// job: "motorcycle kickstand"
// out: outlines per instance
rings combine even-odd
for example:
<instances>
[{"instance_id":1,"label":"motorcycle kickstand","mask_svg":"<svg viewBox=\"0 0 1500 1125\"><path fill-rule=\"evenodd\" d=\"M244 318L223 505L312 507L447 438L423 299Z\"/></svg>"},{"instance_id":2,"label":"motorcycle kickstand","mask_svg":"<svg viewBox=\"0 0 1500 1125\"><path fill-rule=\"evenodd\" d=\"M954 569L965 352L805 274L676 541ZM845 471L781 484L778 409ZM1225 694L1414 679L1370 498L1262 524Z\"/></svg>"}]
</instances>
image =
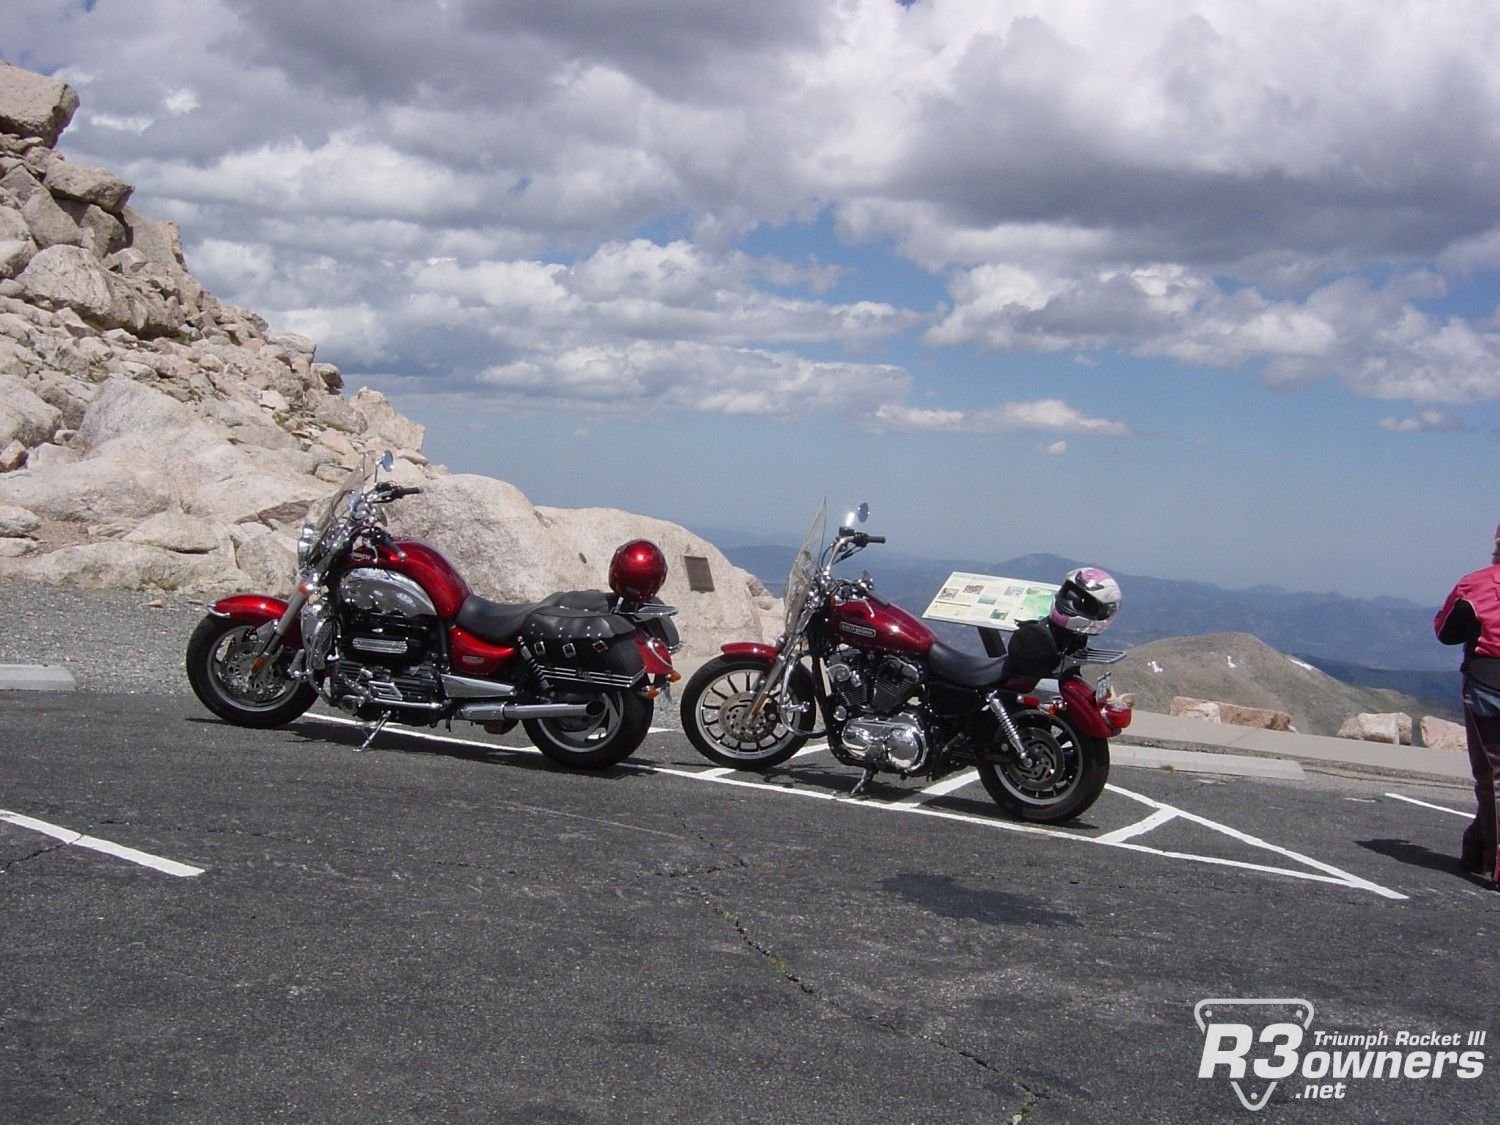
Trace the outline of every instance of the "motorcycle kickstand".
<instances>
[{"instance_id":1,"label":"motorcycle kickstand","mask_svg":"<svg viewBox=\"0 0 1500 1125\"><path fill-rule=\"evenodd\" d=\"M388 711L383 713L360 745L354 749L358 752L366 750L392 717L393 712Z\"/></svg>"},{"instance_id":2,"label":"motorcycle kickstand","mask_svg":"<svg viewBox=\"0 0 1500 1125\"><path fill-rule=\"evenodd\" d=\"M849 794L850 799L860 796L868 784L874 777L878 771L873 767L866 767L862 777L856 784Z\"/></svg>"}]
</instances>

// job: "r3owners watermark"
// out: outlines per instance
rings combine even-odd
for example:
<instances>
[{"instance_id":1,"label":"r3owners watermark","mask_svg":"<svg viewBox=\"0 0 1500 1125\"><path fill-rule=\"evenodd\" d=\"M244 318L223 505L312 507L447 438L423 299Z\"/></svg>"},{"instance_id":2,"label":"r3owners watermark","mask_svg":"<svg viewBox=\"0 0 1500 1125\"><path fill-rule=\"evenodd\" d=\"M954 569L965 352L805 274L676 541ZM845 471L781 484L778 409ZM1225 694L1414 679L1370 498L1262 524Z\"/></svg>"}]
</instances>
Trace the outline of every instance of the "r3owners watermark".
<instances>
[{"instance_id":1,"label":"r3owners watermark","mask_svg":"<svg viewBox=\"0 0 1500 1125\"><path fill-rule=\"evenodd\" d=\"M1195 1022L1204 1036L1198 1071L1199 1080L1227 1080L1246 1110L1262 1110L1280 1083L1287 1083L1290 1098L1312 1101L1341 1100L1362 1084L1443 1079L1470 1081L1482 1077L1487 1063L1487 1031L1480 1029L1343 1031L1313 1030L1314 1005L1301 998L1222 998L1202 1000L1194 1007Z\"/></svg>"}]
</instances>

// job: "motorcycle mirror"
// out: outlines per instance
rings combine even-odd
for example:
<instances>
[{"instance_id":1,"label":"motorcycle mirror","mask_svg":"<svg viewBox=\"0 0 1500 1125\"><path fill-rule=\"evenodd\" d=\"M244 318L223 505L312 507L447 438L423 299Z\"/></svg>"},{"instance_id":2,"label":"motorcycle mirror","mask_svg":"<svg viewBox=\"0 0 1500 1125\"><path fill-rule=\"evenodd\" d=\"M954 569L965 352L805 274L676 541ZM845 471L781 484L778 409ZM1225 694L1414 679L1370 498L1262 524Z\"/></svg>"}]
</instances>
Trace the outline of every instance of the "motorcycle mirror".
<instances>
[{"instance_id":1,"label":"motorcycle mirror","mask_svg":"<svg viewBox=\"0 0 1500 1125\"><path fill-rule=\"evenodd\" d=\"M379 465L384 471L389 472L393 469L394 463L394 456L392 450L386 449L379 460Z\"/></svg>"},{"instance_id":2,"label":"motorcycle mirror","mask_svg":"<svg viewBox=\"0 0 1500 1125\"><path fill-rule=\"evenodd\" d=\"M845 518L844 523L845 527L852 527L856 525L865 523L868 519L870 509L868 503L861 503L858 508L848 514Z\"/></svg>"}]
</instances>

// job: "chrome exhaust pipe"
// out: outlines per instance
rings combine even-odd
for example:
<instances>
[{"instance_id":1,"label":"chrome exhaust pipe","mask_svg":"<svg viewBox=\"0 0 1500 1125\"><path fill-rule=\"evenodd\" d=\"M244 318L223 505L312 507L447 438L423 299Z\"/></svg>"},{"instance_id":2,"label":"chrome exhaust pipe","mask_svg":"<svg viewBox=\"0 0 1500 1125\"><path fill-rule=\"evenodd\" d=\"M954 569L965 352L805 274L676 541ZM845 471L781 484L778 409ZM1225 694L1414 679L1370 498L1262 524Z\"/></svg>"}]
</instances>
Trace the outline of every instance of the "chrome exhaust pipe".
<instances>
[{"instance_id":1,"label":"chrome exhaust pipe","mask_svg":"<svg viewBox=\"0 0 1500 1125\"><path fill-rule=\"evenodd\" d=\"M477 722L498 722L512 720L551 718L598 718L604 714L605 706L601 700L592 700L582 704L552 703L525 704L505 703L474 703L462 705L455 714L457 718Z\"/></svg>"}]
</instances>

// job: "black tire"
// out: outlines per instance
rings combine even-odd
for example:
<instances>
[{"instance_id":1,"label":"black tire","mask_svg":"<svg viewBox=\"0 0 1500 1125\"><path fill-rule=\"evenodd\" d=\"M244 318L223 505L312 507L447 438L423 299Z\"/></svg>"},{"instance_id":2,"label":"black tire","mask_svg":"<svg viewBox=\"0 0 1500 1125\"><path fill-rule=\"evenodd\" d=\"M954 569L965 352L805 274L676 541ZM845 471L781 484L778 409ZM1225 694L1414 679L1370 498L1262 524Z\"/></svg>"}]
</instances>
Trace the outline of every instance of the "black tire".
<instances>
[{"instance_id":1,"label":"black tire","mask_svg":"<svg viewBox=\"0 0 1500 1125\"><path fill-rule=\"evenodd\" d=\"M1001 808L1024 820L1041 823L1060 823L1080 816L1099 798L1108 779L1110 760L1107 740L1081 734L1061 716L1049 716L1037 710L1016 715L1017 726L1033 758L1033 766L1027 770L1009 751L1002 762L981 762L977 769L986 791Z\"/></svg>"},{"instance_id":2,"label":"black tire","mask_svg":"<svg viewBox=\"0 0 1500 1125\"><path fill-rule=\"evenodd\" d=\"M522 722L531 742L552 762L570 769L589 770L604 769L624 761L639 747L648 733L654 710L654 704L635 691L611 690L603 693L604 713L596 718L567 718L527 719Z\"/></svg>"},{"instance_id":3,"label":"black tire","mask_svg":"<svg viewBox=\"0 0 1500 1125\"><path fill-rule=\"evenodd\" d=\"M788 689L794 704L805 709L790 713L791 722L784 718L780 699L769 699L750 727L734 726L746 714L771 666L764 661L747 657L718 657L706 663L690 678L682 697L681 716L683 728L694 747L710 761L734 769L755 771L769 769L793 757L806 743L813 699L809 677L799 669L792 674Z\"/></svg>"},{"instance_id":4,"label":"black tire","mask_svg":"<svg viewBox=\"0 0 1500 1125\"><path fill-rule=\"evenodd\" d=\"M318 697L313 687L281 675L293 653L284 651L273 666L263 672L260 685L251 685L248 664L259 644L257 626L238 620L209 615L200 622L191 636L186 653L186 673L194 694L210 711L234 725L257 728L279 727L293 721L309 709Z\"/></svg>"}]
</instances>

